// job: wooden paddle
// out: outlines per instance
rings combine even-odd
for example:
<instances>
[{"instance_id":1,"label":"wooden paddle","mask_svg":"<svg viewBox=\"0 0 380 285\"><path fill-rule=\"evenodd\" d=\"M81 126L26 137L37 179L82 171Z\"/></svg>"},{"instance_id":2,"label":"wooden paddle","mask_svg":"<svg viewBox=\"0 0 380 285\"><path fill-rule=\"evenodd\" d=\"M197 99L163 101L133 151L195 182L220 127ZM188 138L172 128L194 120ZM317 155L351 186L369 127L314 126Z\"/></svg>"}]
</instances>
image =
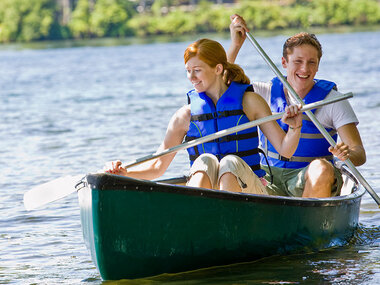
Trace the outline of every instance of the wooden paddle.
<instances>
[{"instance_id":1,"label":"wooden paddle","mask_svg":"<svg viewBox=\"0 0 380 285\"><path fill-rule=\"evenodd\" d=\"M284 77L273 62L250 33L247 31L247 37L252 44L263 58L265 62L269 65L272 70L284 85L295 100L302 106L305 105L303 101ZM348 159L344 162L350 169L355 176L359 181L362 184L378 205L380 208L380 198L356 168L352 162ZM335 147L336 143L329 133L326 130L317 119L315 115L309 109L306 114L330 144L333 147Z\"/></svg>"},{"instance_id":2,"label":"wooden paddle","mask_svg":"<svg viewBox=\"0 0 380 285\"><path fill-rule=\"evenodd\" d=\"M24 194L24 205L27 210L32 210L67 196L77 190L76 187L86 175L82 174L83 175L69 176L65 176L37 186L31 189ZM228 129L222 130L204 137L189 141L174 147L149 155L143 157L122 165L126 168L129 168L150 160L198 145L209 141L259 125L271 121L280 119L283 116L284 112L282 112L240 125ZM354 97L352 93L348 93L346 94L305 105L302 107L301 111L306 111L318 108L328 104Z\"/></svg>"}]
</instances>

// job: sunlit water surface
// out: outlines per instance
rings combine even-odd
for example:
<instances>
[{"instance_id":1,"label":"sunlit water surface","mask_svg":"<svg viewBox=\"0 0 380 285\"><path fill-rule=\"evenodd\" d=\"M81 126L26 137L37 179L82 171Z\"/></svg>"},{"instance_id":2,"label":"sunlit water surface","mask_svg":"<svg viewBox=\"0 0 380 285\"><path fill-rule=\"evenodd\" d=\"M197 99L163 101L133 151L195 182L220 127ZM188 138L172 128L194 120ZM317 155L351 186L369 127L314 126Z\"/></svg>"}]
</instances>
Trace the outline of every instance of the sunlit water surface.
<instances>
[{"instance_id":1,"label":"sunlit water surface","mask_svg":"<svg viewBox=\"0 0 380 285\"><path fill-rule=\"evenodd\" d=\"M75 194L34 211L25 212L22 201L24 192L36 185L62 176L93 172L103 167L104 162L116 159L129 161L154 152L164 135L167 123L175 110L186 103L186 93L191 87L186 77L182 56L189 41L172 43L155 43L131 45L95 46L32 49L14 46L0 48L0 284L102 284L101 279L83 242L77 198ZM380 212L372 198L366 193L361 204L360 227L349 245L311 254L274 257L248 263L133 281L122 281L126 284L156 283L187 284L297 284L305 282L340 284L380 284ZM380 171L377 165L380 157L380 130L378 118L380 111L380 32L362 32L356 33L318 35L325 51L317 77L335 81L342 92L355 92L355 98L349 99L360 120L359 128L367 153L367 163L358 169L376 191L380 193ZM254 80L268 81L274 75L248 41L244 46L237 60ZM284 36L256 38L273 60L279 64ZM188 164L185 152L180 152L164 177L177 176L187 170ZM226 48L229 43L228 39L218 38Z\"/></svg>"}]
</instances>

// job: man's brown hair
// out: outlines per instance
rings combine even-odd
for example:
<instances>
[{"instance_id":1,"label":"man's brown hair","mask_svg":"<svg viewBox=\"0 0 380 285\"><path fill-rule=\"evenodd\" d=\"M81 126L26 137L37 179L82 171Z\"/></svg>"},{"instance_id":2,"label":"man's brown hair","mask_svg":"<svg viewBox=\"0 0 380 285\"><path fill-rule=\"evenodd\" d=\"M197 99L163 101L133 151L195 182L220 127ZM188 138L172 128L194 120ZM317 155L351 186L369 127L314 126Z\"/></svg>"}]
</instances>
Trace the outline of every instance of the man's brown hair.
<instances>
[{"instance_id":1,"label":"man's brown hair","mask_svg":"<svg viewBox=\"0 0 380 285\"><path fill-rule=\"evenodd\" d=\"M316 37L315 34L311 34L304 32L295 35L291 37L286 40L283 46L283 57L287 60L288 60L287 56L292 53L294 48L301 45L307 44L312 46L316 48L318 52L318 58L320 62L320 60L322 56L322 47L320 43Z\"/></svg>"}]
</instances>

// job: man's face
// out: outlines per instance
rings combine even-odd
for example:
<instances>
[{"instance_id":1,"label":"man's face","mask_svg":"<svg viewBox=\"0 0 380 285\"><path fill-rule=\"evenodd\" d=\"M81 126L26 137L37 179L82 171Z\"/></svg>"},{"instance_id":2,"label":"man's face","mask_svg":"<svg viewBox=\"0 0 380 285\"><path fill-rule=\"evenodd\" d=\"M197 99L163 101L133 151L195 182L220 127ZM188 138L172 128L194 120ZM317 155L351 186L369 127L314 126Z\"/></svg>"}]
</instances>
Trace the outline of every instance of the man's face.
<instances>
[{"instance_id":1,"label":"man's face","mask_svg":"<svg viewBox=\"0 0 380 285\"><path fill-rule=\"evenodd\" d=\"M287 73L287 79L290 84L301 97L305 97L307 93L311 90L314 84L314 78L318 70L319 62L318 56L318 52L316 48L308 44L304 44L294 48L292 53L288 53L288 59L282 58L282 66L286 69Z\"/></svg>"}]
</instances>

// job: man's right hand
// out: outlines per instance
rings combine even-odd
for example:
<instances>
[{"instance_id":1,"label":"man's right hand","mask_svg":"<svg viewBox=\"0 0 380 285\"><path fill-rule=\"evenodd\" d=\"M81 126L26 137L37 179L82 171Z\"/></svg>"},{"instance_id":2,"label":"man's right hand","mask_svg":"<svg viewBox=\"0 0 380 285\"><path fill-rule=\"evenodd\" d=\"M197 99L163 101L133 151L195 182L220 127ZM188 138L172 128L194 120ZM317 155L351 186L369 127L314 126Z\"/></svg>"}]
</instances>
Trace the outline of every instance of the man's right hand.
<instances>
[{"instance_id":1,"label":"man's right hand","mask_svg":"<svg viewBox=\"0 0 380 285\"><path fill-rule=\"evenodd\" d=\"M232 43L230 44L234 45L240 49L240 48L243 44L246 38L246 32L249 32L249 28L248 30L245 20L242 17L237 14L234 14L230 16L231 23L229 27L230 27L230 31Z\"/></svg>"}]
</instances>

